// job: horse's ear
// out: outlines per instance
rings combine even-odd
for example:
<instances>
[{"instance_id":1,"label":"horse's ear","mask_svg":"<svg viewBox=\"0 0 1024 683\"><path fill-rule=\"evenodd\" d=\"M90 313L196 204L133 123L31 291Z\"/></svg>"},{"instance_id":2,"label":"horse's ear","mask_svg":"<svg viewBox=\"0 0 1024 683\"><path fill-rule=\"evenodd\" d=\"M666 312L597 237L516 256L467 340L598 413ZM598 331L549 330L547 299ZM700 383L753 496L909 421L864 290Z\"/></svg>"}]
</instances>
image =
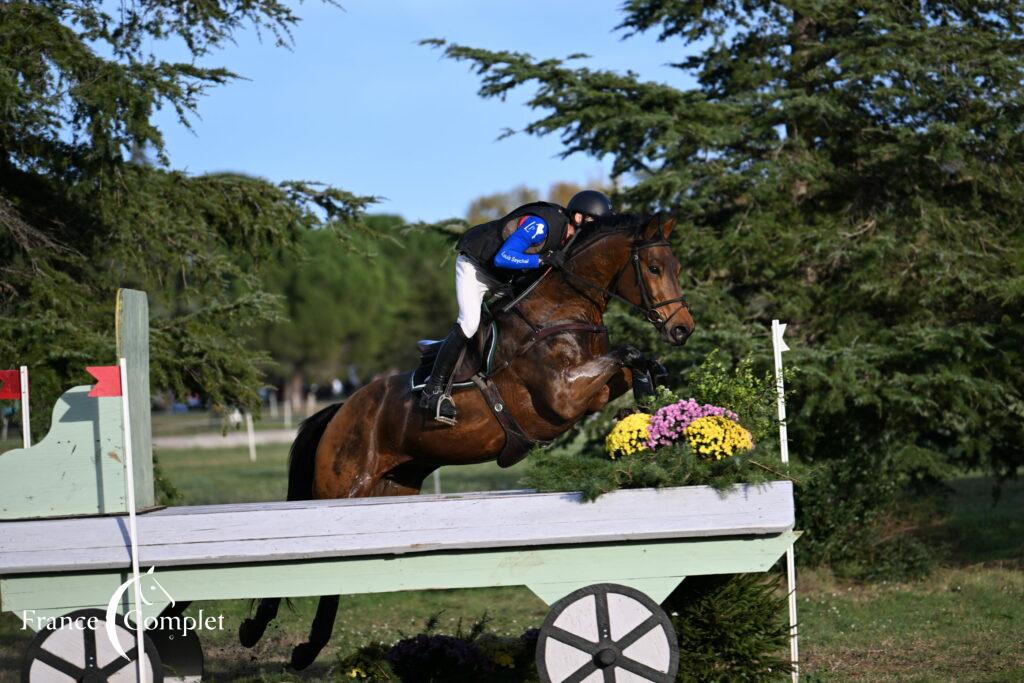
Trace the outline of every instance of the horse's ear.
<instances>
[{"instance_id":1,"label":"horse's ear","mask_svg":"<svg viewBox=\"0 0 1024 683\"><path fill-rule=\"evenodd\" d=\"M644 241L653 241L659 234L661 232L663 216L660 214L656 214L651 216L649 223L644 230L643 237Z\"/></svg>"},{"instance_id":2,"label":"horse's ear","mask_svg":"<svg viewBox=\"0 0 1024 683\"><path fill-rule=\"evenodd\" d=\"M662 222L662 236L665 241L669 241L672 233L676 225L676 217L665 217Z\"/></svg>"},{"instance_id":3,"label":"horse's ear","mask_svg":"<svg viewBox=\"0 0 1024 683\"><path fill-rule=\"evenodd\" d=\"M676 224L676 218L659 213L652 216L649 223L644 232L644 239L650 241L659 237L668 240Z\"/></svg>"}]
</instances>

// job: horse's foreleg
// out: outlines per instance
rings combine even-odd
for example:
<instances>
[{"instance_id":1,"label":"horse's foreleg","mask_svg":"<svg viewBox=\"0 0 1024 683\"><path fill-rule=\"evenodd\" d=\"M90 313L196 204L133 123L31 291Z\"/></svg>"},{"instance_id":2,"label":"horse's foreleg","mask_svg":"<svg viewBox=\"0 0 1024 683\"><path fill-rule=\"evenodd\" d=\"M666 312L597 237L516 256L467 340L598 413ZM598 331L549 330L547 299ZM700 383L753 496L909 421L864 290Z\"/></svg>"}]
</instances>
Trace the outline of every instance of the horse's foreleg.
<instances>
[{"instance_id":1,"label":"horse's foreleg","mask_svg":"<svg viewBox=\"0 0 1024 683\"><path fill-rule=\"evenodd\" d=\"M260 600L254 617L244 619L239 628L239 643L245 647L254 647L263 635L268 625L277 615L281 598L265 598Z\"/></svg>"},{"instance_id":2,"label":"horse's foreleg","mask_svg":"<svg viewBox=\"0 0 1024 683\"><path fill-rule=\"evenodd\" d=\"M290 666L297 670L302 670L310 665L330 639L338 608L340 596L336 595L319 597L317 610L310 631L307 641L296 646L292 652Z\"/></svg>"},{"instance_id":3,"label":"horse's foreleg","mask_svg":"<svg viewBox=\"0 0 1024 683\"><path fill-rule=\"evenodd\" d=\"M566 421L574 421L584 413L597 411L610 400L624 393L630 385L631 373L629 368L644 359L642 353L630 346L624 346L579 365L566 369L545 385L543 398L549 409Z\"/></svg>"}]
</instances>

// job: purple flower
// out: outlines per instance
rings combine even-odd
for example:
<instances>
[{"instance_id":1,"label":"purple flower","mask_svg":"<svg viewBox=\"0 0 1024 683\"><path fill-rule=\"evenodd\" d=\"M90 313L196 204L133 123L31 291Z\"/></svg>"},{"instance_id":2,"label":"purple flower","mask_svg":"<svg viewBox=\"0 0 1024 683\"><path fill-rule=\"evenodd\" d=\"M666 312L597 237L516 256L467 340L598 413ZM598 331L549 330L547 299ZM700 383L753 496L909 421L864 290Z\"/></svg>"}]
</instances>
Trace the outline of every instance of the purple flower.
<instances>
[{"instance_id":1,"label":"purple flower","mask_svg":"<svg viewBox=\"0 0 1024 683\"><path fill-rule=\"evenodd\" d=\"M691 422L699 418L711 416L723 416L738 422L738 416L733 412L721 407L708 404L699 405L694 398L689 398L658 409L652 416L649 424L647 446L652 449L673 443L683 436L685 430Z\"/></svg>"}]
</instances>

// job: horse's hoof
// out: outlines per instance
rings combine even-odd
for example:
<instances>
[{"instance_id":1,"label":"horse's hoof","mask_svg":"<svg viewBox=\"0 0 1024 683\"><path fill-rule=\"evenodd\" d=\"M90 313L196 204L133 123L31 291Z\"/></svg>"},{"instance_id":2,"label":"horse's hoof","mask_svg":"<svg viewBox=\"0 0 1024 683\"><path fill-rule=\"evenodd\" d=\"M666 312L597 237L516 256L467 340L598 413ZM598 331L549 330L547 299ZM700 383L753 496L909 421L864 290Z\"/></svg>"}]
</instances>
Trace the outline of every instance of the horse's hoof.
<instances>
[{"instance_id":1,"label":"horse's hoof","mask_svg":"<svg viewBox=\"0 0 1024 683\"><path fill-rule=\"evenodd\" d=\"M644 354L633 346L627 345L621 348L621 362L627 367L632 367L639 363L640 360L644 358Z\"/></svg>"},{"instance_id":2,"label":"horse's hoof","mask_svg":"<svg viewBox=\"0 0 1024 683\"><path fill-rule=\"evenodd\" d=\"M308 667L316 658L320 650L309 643L301 643L294 648L292 652L290 666L296 670L302 670Z\"/></svg>"},{"instance_id":3,"label":"horse's hoof","mask_svg":"<svg viewBox=\"0 0 1024 683\"><path fill-rule=\"evenodd\" d=\"M249 648L253 647L258 643L265 631L266 625L250 618L246 618L239 626L239 641L242 646Z\"/></svg>"}]
</instances>

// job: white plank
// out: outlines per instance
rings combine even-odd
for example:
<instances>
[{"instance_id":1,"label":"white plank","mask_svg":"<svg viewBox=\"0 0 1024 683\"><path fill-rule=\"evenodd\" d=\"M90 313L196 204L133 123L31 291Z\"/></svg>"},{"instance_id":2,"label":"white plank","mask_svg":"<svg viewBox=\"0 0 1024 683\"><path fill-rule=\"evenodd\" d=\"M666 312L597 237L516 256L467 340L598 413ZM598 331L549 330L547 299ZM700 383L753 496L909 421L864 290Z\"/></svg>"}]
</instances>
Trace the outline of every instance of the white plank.
<instances>
[{"instance_id":1,"label":"white plank","mask_svg":"<svg viewBox=\"0 0 1024 683\"><path fill-rule=\"evenodd\" d=\"M733 487L726 495L707 487L622 490L603 496L593 503L580 503L578 494L505 493L468 496L432 496L170 508L138 517L141 565L162 567L416 553L435 551L722 536L777 534L793 528L794 516L791 483L775 482L760 486ZM0 574L120 568L129 565L126 517L94 517L57 520L35 520L0 523Z\"/></svg>"}]
</instances>

